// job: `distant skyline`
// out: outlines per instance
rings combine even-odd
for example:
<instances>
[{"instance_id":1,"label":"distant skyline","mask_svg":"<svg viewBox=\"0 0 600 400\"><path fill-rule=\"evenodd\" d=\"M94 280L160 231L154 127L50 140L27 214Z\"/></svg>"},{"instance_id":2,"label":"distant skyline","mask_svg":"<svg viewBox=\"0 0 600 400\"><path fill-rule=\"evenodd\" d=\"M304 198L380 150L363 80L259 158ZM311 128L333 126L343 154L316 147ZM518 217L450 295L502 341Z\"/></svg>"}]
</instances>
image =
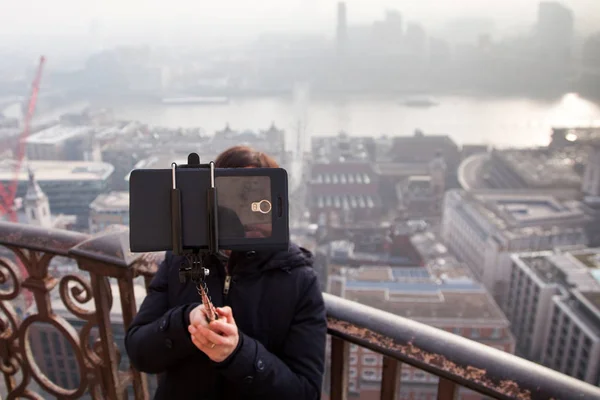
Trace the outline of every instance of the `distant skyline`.
<instances>
[{"instance_id":1,"label":"distant skyline","mask_svg":"<svg viewBox=\"0 0 600 400\"><path fill-rule=\"evenodd\" d=\"M242 0L197 1L193 0L29 0L20 1L9 0L10 6L4 6L0 15L0 47L18 48L20 38L26 47L35 51L43 51L42 47L60 48L62 41L77 41L84 47L88 39L105 40L110 43L139 44L143 43L176 44L180 41L203 44L247 40L262 33L277 32L309 32L332 36L335 30L337 0L264 0L253 2ZM492 20L498 35L520 34L535 22L539 0L422 0L416 1L348 0L348 24L364 24L383 17L387 9L394 9L402 14L404 21L420 22L429 30L435 32L448 23L460 18ZM564 0L560 2L572 9L575 15L577 32L587 34L600 29L600 0ZM39 42L41 36L45 36L43 44Z\"/></svg>"},{"instance_id":2,"label":"distant skyline","mask_svg":"<svg viewBox=\"0 0 600 400\"><path fill-rule=\"evenodd\" d=\"M4 6L0 15L0 34L47 33L87 33L94 22L108 30L113 26L119 30L133 32L141 28L149 29L155 24L176 30L178 25L195 26L198 30L215 29L225 32L236 27L245 32L249 27L256 31L274 29L304 30L309 29L332 30L335 19L337 0L264 0L256 2L241 0L196 1L192 0L94 0L8 0L10 6ZM364 23L381 17L386 9L395 9L401 12L406 19L417 20L430 24L461 17L476 17L496 20L503 26L519 25L534 22L539 0L424 0L414 1L346 0L349 23ZM596 0L564 0L560 2L574 10L578 26L585 31L600 26L600 2Z\"/></svg>"}]
</instances>

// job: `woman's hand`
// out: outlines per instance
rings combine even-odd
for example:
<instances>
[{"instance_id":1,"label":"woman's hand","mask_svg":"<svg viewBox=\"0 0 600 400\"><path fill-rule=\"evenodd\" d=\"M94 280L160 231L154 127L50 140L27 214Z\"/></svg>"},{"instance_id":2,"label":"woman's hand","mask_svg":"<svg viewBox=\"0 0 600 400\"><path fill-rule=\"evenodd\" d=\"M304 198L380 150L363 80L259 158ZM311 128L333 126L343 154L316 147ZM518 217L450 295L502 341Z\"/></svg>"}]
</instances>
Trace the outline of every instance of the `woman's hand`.
<instances>
[{"instance_id":1,"label":"woman's hand","mask_svg":"<svg viewBox=\"0 0 600 400\"><path fill-rule=\"evenodd\" d=\"M223 362L235 350L238 344L239 340L238 328L233 318L231 307L217 308L216 310L219 316L218 320L207 323L203 308L199 309L201 306L197 306L190 314L190 325L188 329L191 335L192 342L212 360L216 362ZM196 313L193 313L198 309L200 310Z\"/></svg>"},{"instance_id":2,"label":"woman's hand","mask_svg":"<svg viewBox=\"0 0 600 400\"><path fill-rule=\"evenodd\" d=\"M190 326L195 325L199 325L208 326L208 319L204 304L197 305L190 313L189 317L190 321Z\"/></svg>"}]
</instances>

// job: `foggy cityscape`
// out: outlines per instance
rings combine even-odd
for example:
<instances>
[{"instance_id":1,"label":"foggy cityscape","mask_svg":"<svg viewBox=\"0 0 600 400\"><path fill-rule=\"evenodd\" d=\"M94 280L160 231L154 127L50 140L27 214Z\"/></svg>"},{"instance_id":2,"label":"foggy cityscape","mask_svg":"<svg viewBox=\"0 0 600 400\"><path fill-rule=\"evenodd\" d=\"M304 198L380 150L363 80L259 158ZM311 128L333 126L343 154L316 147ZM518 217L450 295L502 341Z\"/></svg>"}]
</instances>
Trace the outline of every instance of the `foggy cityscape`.
<instances>
[{"instance_id":1,"label":"foggy cityscape","mask_svg":"<svg viewBox=\"0 0 600 400\"><path fill-rule=\"evenodd\" d=\"M125 334L164 253L131 254L128 247L130 173L135 169L169 169L172 163L184 164L192 151L205 163L234 145L248 145L273 157L288 174L290 240L312 252L322 293L386 312L388 327L359 325L330 314L322 399L472 400L494 398L535 399L600 398L600 4L596 0L548 1L524 0L385 2L378 1L194 2L187 0L96 3L54 0L52 5L36 0L12 4L0 14L0 358L5 379L0 384L0 398L21 398L36 393L42 398L153 398L158 377L131 367L124 345ZM459 346L473 346L474 355L490 352L490 368L460 364L470 355L452 353ZM433 327L431 348L421 347L408 321ZM494 368L516 367L521 359L531 361L531 377ZM501 351L514 358L502 362Z\"/></svg>"}]
</instances>

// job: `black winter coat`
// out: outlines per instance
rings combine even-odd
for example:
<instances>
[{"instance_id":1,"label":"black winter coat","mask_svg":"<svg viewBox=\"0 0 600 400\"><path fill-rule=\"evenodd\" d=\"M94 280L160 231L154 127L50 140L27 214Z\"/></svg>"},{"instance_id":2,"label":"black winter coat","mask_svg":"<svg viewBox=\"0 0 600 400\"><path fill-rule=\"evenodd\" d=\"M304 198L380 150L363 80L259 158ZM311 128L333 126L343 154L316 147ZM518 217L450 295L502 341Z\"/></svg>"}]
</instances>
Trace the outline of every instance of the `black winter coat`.
<instances>
[{"instance_id":1,"label":"black winter coat","mask_svg":"<svg viewBox=\"0 0 600 400\"><path fill-rule=\"evenodd\" d=\"M291 244L290 250L272 254L256 252L232 253L227 268L215 258L209 263L210 273L207 282L209 293L215 307L230 306L239 331L240 340L236 349L229 358L221 363L214 363L192 343L188 329L190 311L202 302L193 283L180 284L178 271L183 259L168 252L149 288L148 294L126 334L125 345L131 364L140 371L151 373L163 373L154 399L234 400L239 399L315 400L320 398L324 368L326 333L326 316L323 299L315 273L312 268L313 258L311 252ZM229 288L225 290L226 270L231 272Z\"/></svg>"}]
</instances>

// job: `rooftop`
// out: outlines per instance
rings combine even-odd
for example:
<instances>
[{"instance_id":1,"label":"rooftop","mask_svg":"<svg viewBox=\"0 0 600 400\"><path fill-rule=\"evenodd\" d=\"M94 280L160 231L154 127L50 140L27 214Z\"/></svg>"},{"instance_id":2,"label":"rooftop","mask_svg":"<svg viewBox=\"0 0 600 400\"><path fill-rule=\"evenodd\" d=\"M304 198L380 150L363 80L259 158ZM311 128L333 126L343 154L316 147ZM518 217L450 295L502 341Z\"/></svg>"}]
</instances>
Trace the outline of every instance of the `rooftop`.
<instances>
[{"instance_id":1,"label":"rooftop","mask_svg":"<svg viewBox=\"0 0 600 400\"><path fill-rule=\"evenodd\" d=\"M388 155L395 161L408 162L419 162L428 163L436 157L439 151L446 161L454 168L460 160L459 148L449 135L439 134L426 134L417 130L413 136L395 136L393 139L393 145Z\"/></svg>"},{"instance_id":2,"label":"rooftop","mask_svg":"<svg viewBox=\"0 0 600 400\"><path fill-rule=\"evenodd\" d=\"M571 204L563 204L559 203L554 199L550 197L543 198L516 199L500 199L494 200L495 205L507 218L517 222L527 223L544 222L550 219L568 217L581 214L581 211L577 209L577 204L570 208Z\"/></svg>"},{"instance_id":3,"label":"rooftop","mask_svg":"<svg viewBox=\"0 0 600 400\"><path fill-rule=\"evenodd\" d=\"M392 290L427 292L436 291L440 289L449 290L479 290L483 287L472 278L468 270L458 263L454 265L445 264L441 266L435 264L424 267L417 266L413 267L370 266L342 268L338 269L347 280L347 287L355 287L386 288Z\"/></svg>"},{"instance_id":4,"label":"rooftop","mask_svg":"<svg viewBox=\"0 0 600 400\"><path fill-rule=\"evenodd\" d=\"M74 180L78 181L105 180L113 173L114 168L111 164L100 162L76 161L24 161L18 174L18 181L29 181L28 168L34 171L37 182L52 181L67 181ZM0 182L4 182L13 180L15 175L14 170L15 160L2 160L0 163Z\"/></svg>"},{"instance_id":5,"label":"rooftop","mask_svg":"<svg viewBox=\"0 0 600 400\"><path fill-rule=\"evenodd\" d=\"M561 186L579 188L582 181L581 177L575 170L575 165L579 162L583 161L584 154L576 149L564 149L552 151L545 149L524 150L520 149L510 150L494 151L494 156L500 159L510 166L513 171L530 187L537 188Z\"/></svg>"},{"instance_id":6,"label":"rooftop","mask_svg":"<svg viewBox=\"0 0 600 400\"><path fill-rule=\"evenodd\" d=\"M95 138L100 140L112 138L117 137L122 137L130 135L137 132L141 128L141 124L137 122L123 121L124 122L119 122L107 127L102 128L95 134Z\"/></svg>"},{"instance_id":7,"label":"rooftop","mask_svg":"<svg viewBox=\"0 0 600 400\"><path fill-rule=\"evenodd\" d=\"M554 234L559 231L565 232L569 229L582 230L583 224L589 222L590 218L582 208L582 204L577 201L560 201L552 195L544 195L489 192L475 194L460 191L463 200L472 206L480 214L494 225L505 235L513 238L532 235L543 235ZM469 213L461 206L459 211L463 214Z\"/></svg>"},{"instance_id":8,"label":"rooftop","mask_svg":"<svg viewBox=\"0 0 600 400\"><path fill-rule=\"evenodd\" d=\"M377 156L377 143L382 140L371 137L367 137L351 136L344 132L340 132L337 136L316 137L311 140L312 152L313 156L317 162L328 162L332 161L339 162L358 162L370 160L373 156Z\"/></svg>"},{"instance_id":9,"label":"rooftop","mask_svg":"<svg viewBox=\"0 0 600 400\"><path fill-rule=\"evenodd\" d=\"M100 194L90 205L91 209L97 212L102 212L111 211L109 212L120 211L125 212L129 210L129 191L115 191L105 194Z\"/></svg>"},{"instance_id":10,"label":"rooftop","mask_svg":"<svg viewBox=\"0 0 600 400\"><path fill-rule=\"evenodd\" d=\"M590 249L567 251L548 251L533 253L523 254L515 256L525 263L534 274L543 282L547 284L554 284L563 286L567 289L576 289L587 292L596 292L600 293L600 267L597 265L591 265L590 260L600 257L600 248L590 248Z\"/></svg>"},{"instance_id":11,"label":"rooftop","mask_svg":"<svg viewBox=\"0 0 600 400\"><path fill-rule=\"evenodd\" d=\"M331 269L332 283L340 279L344 284L337 286L342 290L341 297L385 310L400 315L418 319L465 319L479 321L500 320L507 323L503 314L495 302L482 286L472 278L468 270L458 263L454 265L430 265L423 267L364 266L356 268L339 266ZM452 273L453 268L456 273Z\"/></svg>"},{"instance_id":12,"label":"rooftop","mask_svg":"<svg viewBox=\"0 0 600 400\"><path fill-rule=\"evenodd\" d=\"M600 269L600 249L594 248L579 252L573 254L576 259L583 264L589 268L594 269Z\"/></svg>"},{"instance_id":13,"label":"rooftop","mask_svg":"<svg viewBox=\"0 0 600 400\"><path fill-rule=\"evenodd\" d=\"M347 194L345 193L340 195L330 194L312 194L311 204L315 207L320 208L334 208L346 210L361 208L376 208L381 207L381 198L376 194L372 196L355 191L351 194ZM333 189L326 192L327 193L334 193Z\"/></svg>"},{"instance_id":14,"label":"rooftop","mask_svg":"<svg viewBox=\"0 0 600 400\"><path fill-rule=\"evenodd\" d=\"M376 176L371 165L367 163L358 162L339 163L318 163L311 166L310 196L315 205L320 208L326 207L345 208L369 208L378 207L381 202L379 195L379 189Z\"/></svg>"},{"instance_id":15,"label":"rooftop","mask_svg":"<svg viewBox=\"0 0 600 400\"><path fill-rule=\"evenodd\" d=\"M411 236L411 242L417 250L426 261L440 257L449 255L448 249L436 235L435 233L430 230L422 232L419 232Z\"/></svg>"},{"instance_id":16,"label":"rooftop","mask_svg":"<svg viewBox=\"0 0 600 400\"><path fill-rule=\"evenodd\" d=\"M397 266L414 266L415 262L408 256L396 256L385 253L371 253L355 251L355 246L353 242L346 240L338 240L328 244L331 261L334 265L344 266L349 265L353 265L357 266L364 265Z\"/></svg>"},{"instance_id":17,"label":"rooftop","mask_svg":"<svg viewBox=\"0 0 600 400\"><path fill-rule=\"evenodd\" d=\"M410 240L413 245L425 262L425 265L432 276L439 281L446 282L454 281L455 282L468 282L473 279L471 271L464 263L457 260L432 230L427 230L412 235Z\"/></svg>"},{"instance_id":18,"label":"rooftop","mask_svg":"<svg viewBox=\"0 0 600 400\"><path fill-rule=\"evenodd\" d=\"M448 290L440 289L427 292L409 291L398 288L360 286L360 282L354 282L352 286L346 285L343 297L349 300L357 302L398 315L422 321L435 320L439 321L452 320L455 326L457 320L464 321L465 325L473 326L477 324L487 325L499 323L508 326L508 322L498 306L485 290Z\"/></svg>"},{"instance_id":19,"label":"rooftop","mask_svg":"<svg viewBox=\"0 0 600 400\"><path fill-rule=\"evenodd\" d=\"M600 292L581 292L582 296L593 305L596 309L599 314L600 312Z\"/></svg>"},{"instance_id":20,"label":"rooftop","mask_svg":"<svg viewBox=\"0 0 600 400\"><path fill-rule=\"evenodd\" d=\"M406 163L384 162L379 163L375 163L373 168L376 173L381 176L400 177L418 175L427 175L429 172L429 168L427 164L423 163Z\"/></svg>"},{"instance_id":21,"label":"rooftop","mask_svg":"<svg viewBox=\"0 0 600 400\"><path fill-rule=\"evenodd\" d=\"M93 132L93 128L89 126L74 126L54 125L30 136L25 140L29 144L56 144L72 138L89 134Z\"/></svg>"}]
</instances>

